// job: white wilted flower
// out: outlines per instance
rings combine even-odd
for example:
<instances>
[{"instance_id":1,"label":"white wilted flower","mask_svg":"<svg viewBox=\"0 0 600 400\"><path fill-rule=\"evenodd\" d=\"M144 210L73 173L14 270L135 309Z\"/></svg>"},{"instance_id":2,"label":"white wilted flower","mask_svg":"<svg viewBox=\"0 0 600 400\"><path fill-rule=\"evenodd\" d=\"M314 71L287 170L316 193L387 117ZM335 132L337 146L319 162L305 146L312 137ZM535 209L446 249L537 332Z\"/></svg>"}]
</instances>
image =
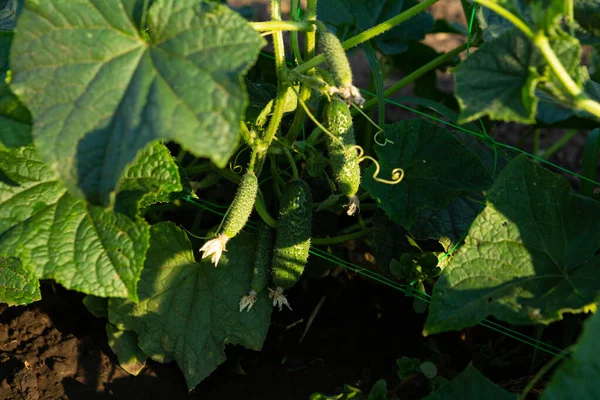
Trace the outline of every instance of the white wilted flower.
<instances>
[{"instance_id":1,"label":"white wilted flower","mask_svg":"<svg viewBox=\"0 0 600 400\"><path fill-rule=\"evenodd\" d=\"M208 241L200 248L200 252L203 252L202 259L206 258L210 256L212 261L216 268L223 252L226 251L226 244L229 239L226 235L218 234L216 238Z\"/></svg>"},{"instance_id":2,"label":"white wilted flower","mask_svg":"<svg viewBox=\"0 0 600 400\"><path fill-rule=\"evenodd\" d=\"M246 307L248 312L249 312L256 302L257 300L257 295L256 291L252 290L250 290L250 292L240 300L239 307L239 311L242 312Z\"/></svg>"},{"instance_id":3,"label":"white wilted flower","mask_svg":"<svg viewBox=\"0 0 600 400\"><path fill-rule=\"evenodd\" d=\"M273 307L279 306L278 307L280 312L281 310L282 312L283 305L286 305L291 311L292 309L285 295L283 295L283 291L284 289L278 286L275 291L270 288L268 288L270 292L269 296L273 301Z\"/></svg>"}]
</instances>

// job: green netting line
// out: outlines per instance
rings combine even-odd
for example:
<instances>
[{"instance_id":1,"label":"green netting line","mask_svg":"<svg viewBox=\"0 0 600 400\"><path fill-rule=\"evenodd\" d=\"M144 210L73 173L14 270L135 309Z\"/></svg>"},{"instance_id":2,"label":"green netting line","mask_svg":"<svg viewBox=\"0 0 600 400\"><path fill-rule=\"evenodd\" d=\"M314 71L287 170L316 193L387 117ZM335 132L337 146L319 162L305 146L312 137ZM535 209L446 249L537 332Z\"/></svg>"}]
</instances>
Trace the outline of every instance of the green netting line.
<instances>
[{"instance_id":1,"label":"green netting line","mask_svg":"<svg viewBox=\"0 0 600 400\"><path fill-rule=\"evenodd\" d=\"M600 186L599 182L576 173L523 150L497 141L488 135L483 122L479 119L483 134L473 131L402 104L390 99L385 99L385 102L405 109L424 117L474 136L486 142L493 147L494 155L493 175L495 178L498 155L497 146L524 154L536 160L549 165L563 172L577 177L592 184ZM431 296L412 287L415 282L409 284L401 284L390 278L368 269L349 262L320 249L311 246L310 254L353 271L358 274L402 292L407 296L416 298L431 304ZM559 358L568 359L571 354L559 348L533 338L496 322L487 319L479 322L479 324L509 337ZM228 206L216 204L200 199L188 196L183 199L214 214L224 216L225 212L218 210L227 210ZM472 32L477 6L474 2L469 23L466 50L468 57L470 52ZM447 253L440 257L440 261L453 253L468 234L468 229ZM248 225L252 230L256 225L253 221L249 221ZM377 95L361 88L362 92L373 96ZM269 54L260 52L263 57L274 58ZM303 138L305 134L303 124L302 130ZM288 61L287 65L294 65ZM270 178L266 178L263 182Z\"/></svg>"},{"instance_id":2,"label":"green netting line","mask_svg":"<svg viewBox=\"0 0 600 400\"><path fill-rule=\"evenodd\" d=\"M376 272L349 262L327 252L311 246L310 254L330 262L348 269L358 274L402 292L409 297L414 297L431 304L431 295L420 291L407 284L401 284L390 278ZM481 325L526 344L557 357L567 359L570 354L564 354L562 350L545 342L539 341L526 335L490 320L485 320L478 323ZM216 215L225 216L224 212L215 210L215 208L224 209L229 208L189 196L187 196L183 199ZM250 229L255 229L255 224L252 220L248 222Z\"/></svg>"}]
</instances>

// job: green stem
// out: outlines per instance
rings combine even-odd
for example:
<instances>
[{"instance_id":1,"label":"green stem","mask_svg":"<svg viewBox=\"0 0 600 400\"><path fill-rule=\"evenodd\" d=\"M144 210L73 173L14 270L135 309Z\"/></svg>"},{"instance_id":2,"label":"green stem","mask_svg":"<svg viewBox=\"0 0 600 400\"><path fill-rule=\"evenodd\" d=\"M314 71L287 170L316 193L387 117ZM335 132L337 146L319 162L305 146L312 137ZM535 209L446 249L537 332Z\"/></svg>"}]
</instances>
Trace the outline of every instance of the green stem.
<instances>
[{"instance_id":1,"label":"green stem","mask_svg":"<svg viewBox=\"0 0 600 400\"><path fill-rule=\"evenodd\" d=\"M551 47L548 39L542 31L534 38L534 43L540 50L554 73L563 86L572 97L577 98L582 94L582 90L577 83L573 80L560 61Z\"/></svg>"},{"instance_id":2,"label":"green stem","mask_svg":"<svg viewBox=\"0 0 600 400\"><path fill-rule=\"evenodd\" d=\"M226 168L221 168L223 169L217 168L215 166L214 170L228 180L234 183L238 184L241 182L242 178L241 176L237 174Z\"/></svg>"},{"instance_id":3,"label":"green stem","mask_svg":"<svg viewBox=\"0 0 600 400\"><path fill-rule=\"evenodd\" d=\"M297 63L299 64L303 63L303 61L300 49L298 37L298 31L290 31L290 37L291 47L295 58ZM290 19L291 19L297 22L298 20L298 16L300 8L299 7L299 0L291 0L290 13Z\"/></svg>"},{"instance_id":4,"label":"green stem","mask_svg":"<svg viewBox=\"0 0 600 400\"><path fill-rule=\"evenodd\" d=\"M307 32L315 29L314 23L307 21L291 21L271 20L273 21L255 22L250 22L249 25L256 30L260 32L275 32L290 31L294 32L302 31Z\"/></svg>"},{"instance_id":5,"label":"green stem","mask_svg":"<svg viewBox=\"0 0 600 400\"><path fill-rule=\"evenodd\" d=\"M295 179L299 179L299 175L297 167L294 159L291 153L287 147L283 147L284 152L292 169L293 178Z\"/></svg>"},{"instance_id":6,"label":"green stem","mask_svg":"<svg viewBox=\"0 0 600 400\"><path fill-rule=\"evenodd\" d=\"M518 400L525 400L527 395L539 380L546 374L560 361L564 360L564 356L568 354L570 347L561 352L558 356L556 356L540 369L534 377L527 385L519 396Z\"/></svg>"},{"instance_id":7,"label":"green stem","mask_svg":"<svg viewBox=\"0 0 600 400\"><path fill-rule=\"evenodd\" d=\"M384 97L388 98L393 94L397 92L404 87L413 82L428 72L436 68L457 55L466 49L468 44L465 43L446 53L438 57L414 71L384 91ZM363 106L363 111L366 112L378 104L378 98L373 98L365 103ZM354 115L358 113L355 109L352 113Z\"/></svg>"},{"instance_id":8,"label":"green stem","mask_svg":"<svg viewBox=\"0 0 600 400\"><path fill-rule=\"evenodd\" d=\"M574 137L579 131L575 129L571 129L565 134L556 142L539 156L544 159L547 159L553 154L560 149Z\"/></svg>"},{"instance_id":9,"label":"green stem","mask_svg":"<svg viewBox=\"0 0 600 400\"><path fill-rule=\"evenodd\" d=\"M476 0L476 2L488 8L507 19L512 23L526 35L530 38L534 40L534 33L527 25L527 24L518 17L497 3L497 0Z\"/></svg>"},{"instance_id":10,"label":"green stem","mask_svg":"<svg viewBox=\"0 0 600 400\"><path fill-rule=\"evenodd\" d=\"M249 146L253 145L255 139L255 135L247 128L246 124L242 121L240 124L241 128L240 132L243 139Z\"/></svg>"},{"instance_id":11,"label":"green stem","mask_svg":"<svg viewBox=\"0 0 600 400\"><path fill-rule=\"evenodd\" d=\"M277 228L277 221L269 214L264 201L264 197L261 190L259 190L255 203L255 209L261 218L266 224L275 229Z\"/></svg>"},{"instance_id":12,"label":"green stem","mask_svg":"<svg viewBox=\"0 0 600 400\"><path fill-rule=\"evenodd\" d=\"M258 176L262 169L268 149L279 128L284 113L285 103L287 92L287 74L283 36L282 32L280 31L273 34L273 40L275 64L278 82L277 95L274 102L274 109L260 147L257 151L257 168L256 175ZM281 21L281 17L280 0L271 0L271 16L273 21Z\"/></svg>"},{"instance_id":13,"label":"green stem","mask_svg":"<svg viewBox=\"0 0 600 400\"><path fill-rule=\"evenodd\" d=\"M316 237L311 238L311 244L319 246L328 245L339 244L344 243L350 240L360 238L366 236L374 230L374 228L368 228L362 230L344 235L324 238L314 238Z\"/></svg>"},{"instance_id":14,"label":"green stem","mask_svg":"<svg viewBox=\"0 0 600 400\"><path fill-rule=\"evenodd\" d=\"M566 0L567 9L567 13L569 26L570 35L575 37L574 26L575 19L574 16L574 1L572 0Z\"/></svg>"},{"instance_id":15,"label":"green stem","mask_svg":"<svg viewBox=\"0 0 600 400\"><path fill-rule=\"evenodd\" d=\"M425 0L411 8L386 21L347 40L342 43L343 48L347 50L371 39L417 15L440 0ZM326 61L322 54L293 69L298 73L304 73Z\"/></svg>"}]
</instances>

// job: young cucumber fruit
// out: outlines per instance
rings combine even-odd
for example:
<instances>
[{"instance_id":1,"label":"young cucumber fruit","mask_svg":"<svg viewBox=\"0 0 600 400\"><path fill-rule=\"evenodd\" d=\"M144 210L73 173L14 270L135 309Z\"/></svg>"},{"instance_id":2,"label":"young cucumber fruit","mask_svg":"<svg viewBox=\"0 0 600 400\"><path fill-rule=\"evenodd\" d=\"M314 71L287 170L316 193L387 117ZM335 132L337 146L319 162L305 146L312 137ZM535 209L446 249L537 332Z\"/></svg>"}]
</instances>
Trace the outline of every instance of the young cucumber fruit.
<instances>
[{"instance_id":1,"label":"young cucumber fruit","mask_svg":"<svg viewBox=\"0 0 600 400\"><path fill-rule=\"evenodd\" d=\"M242 297L240 301L240 312L246 308L249 312L257 300L257 295L264 290L267 285L270 278L269 271L273 250L274 234L274 230L261 219L258 223L257 234L257 244L252 273L251 289L246 296Z\"/></svg>"},{"instance_id":2,"label":"young cucumber fruit","mask_svg":"<svg viewBox=\"0 0 600 400\"><path fill-rule=\"evenodd\" d=\"M203 254L202 258L211 257L211 261L216 267L228 241L239 233L245 225L253 209L258 191L258 181L256 175L252 172L247 172L243 177L222 227L216 238L206 242L200 250Z\"/></svg>"},{"instance_id":3,"label":"young cucumber fruit","mask_svg":"<svg viewBox=\"0 0 600 400\"><path fill-rule=\"evenodd\" d=\"M358 207L358 199L356 195L360 185L361 178L358 154L354 147L356 143L355 140L351 114L346 104L342 100L335 99L325 105L324 114L325 126L333 136L326 135L326 140L329 156L329 161L333 174L334 179L342 193L349 197L350 202L348 210L348 215L354 215Z\"/></svg>"},{"instance_id":4,"label":"young cucumber fruit","mask_svg":"<svg viewBox=\"0 0 600 400\"><path fill-rule=\"evenodd\" d=\"M364 99L361 95L359 90L353 85L353 79L351 67L341 43L335 34L331 33L322 25L319 32L319 44L326 60L335 83L337 86L329 90L330 95L337 93L341 95L349 104L354 103L360 106L364 103Z\"/></svg>"},{"instance_id":5,"label":"young cucumber fruit","mask_svg":"<svg viewBox=\"0 0 600 400\"><path fill-rule=\"evenodd\" d=\"M271 296L274 306L278 304L280 311L284 304L291 309L287 300L283 294L284 290L293 287L302 275L309 256L312 220L312 210L310 204L312 200L309 186L302 180L296 179L287 183L281 197L276 238L272 264L273 283L278 287L275 291L271 290Z\"/></svg>"},{"instance_id":6,"label":"young cucumber fruit","mask_svg":"<svg viewBox=\"0 0 600 400\"><path fill-rule=\"evenodd\" d=\"M258 181L256 175L252 172L247 172L243 177L223 226L221 232L229 238L236 236L243 228L247 222L252 211L255 203L258 190Z\"/></svg>"}]
</instances>

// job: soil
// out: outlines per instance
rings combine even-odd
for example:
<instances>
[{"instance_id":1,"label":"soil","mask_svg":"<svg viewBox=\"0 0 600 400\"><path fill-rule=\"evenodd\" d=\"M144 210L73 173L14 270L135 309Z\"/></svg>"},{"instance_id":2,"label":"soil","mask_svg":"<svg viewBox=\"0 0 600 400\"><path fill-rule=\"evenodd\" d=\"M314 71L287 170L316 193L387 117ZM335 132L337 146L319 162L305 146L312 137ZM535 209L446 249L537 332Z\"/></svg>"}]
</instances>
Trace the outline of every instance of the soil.
<instances>
[{"instance_id":1,"label":"soil","mask_svg":"<svg viewBox=\"0 0 600 400\"><path fill-rule=\"evenodd\" d=\"M296 303L294 311L274 312L272 324L262 352L254 352L230 345L226 350L229 359L191 393L187 392L185 380L176 364L160 364L150 360L138 377L131 376L119 367L116 358L108 347L104 320L93 317L81 303L82 295L68 291L50 282L42 282L43 300L26 307L0 307L0 399L22 400L87 399L306 399L314 392L333 394L347 383L367 391L376 380L385 378L389 388L401 398L420 398L428 393L427 382L423 376L415 376L401 384L397 374L396 360L403 356L435 361L441 375L450 379L471 362L487 376L509 390L520 392L531 377L549 358L531 347L482 327L425 338L420 334L427 314L414 314L412 299L398 292L344 272L339 278L307 279L290 292ZM569 169L578 171L585 137L583 132L553 156L552 160ZM437 3L432 9L435 15L465 23L459 0ZM519 142L525 128L514 124L502 124L494 132L497 140L513 145ZM465 40L457 35L437 34L428 36L426 43L443 52L453 48ZM576 330L566 335L559 326L546 329L541 339L559 346L572 343ZM358 86L368 87L368 66L362 53L358 52L351 57ZM565 131L543 129L541 137L541 147L553 142ZM392 121L415 117L412 113L396 108L389 108L388 118ZM451 74L439 73L440 86L449 92L454 88ZM348 254L354 263L371 257L364 251L354 250ZM312 313L321 301L321 306L303 341L299 343ZM258 20L266 15L265 0L255 1ZM524 334L536 336L535 326L519 329ZM532 142L529 138L519 147L530 151ZM400 95L410 95L412 89L408 86ZM391 75L388 83L398 80L398 75ZM250 1L229 1L239 6Z\"/></svg>"},{"instance_id":2,"label":"soil","mask_svg":"<svg viewBox=\"0 0 600 400\"><path fill-rule=\"evenodd\" d=\"M436 361L442 375L450 379L459 372L473 359L478 368L504 386L513 390L522 388L531 367L548 360L543 354L532 364L533 349L481 327L461 332L422 338L420 331L424 323L424 316L413 313L411 299L396 291L380 287L351 274L343 273L339 279L328 278L306 281L290 292L297 306L293 312L274 312L272 325L262 352L255 352L232 346L227 348L228 361L188 395L183 375L174 363L162 364L150 361L138 376L131 376L121 369L107 344L104 320L93 317L80 302L83 296L48 282L42 282L43 300L26 307L5 308L0 315L0 399L29 400L82 399L200 399L306 399L314 392L333 394L346 383L368 390L377 379L385 378L390 389L397 387L397 394L402 398L420 398L427 394L427 381L420 375L399 386L395 360L403 356ZM322 301L322 305L301 344L299 341L316 306Z\"/></svg>"}]
</instances>

